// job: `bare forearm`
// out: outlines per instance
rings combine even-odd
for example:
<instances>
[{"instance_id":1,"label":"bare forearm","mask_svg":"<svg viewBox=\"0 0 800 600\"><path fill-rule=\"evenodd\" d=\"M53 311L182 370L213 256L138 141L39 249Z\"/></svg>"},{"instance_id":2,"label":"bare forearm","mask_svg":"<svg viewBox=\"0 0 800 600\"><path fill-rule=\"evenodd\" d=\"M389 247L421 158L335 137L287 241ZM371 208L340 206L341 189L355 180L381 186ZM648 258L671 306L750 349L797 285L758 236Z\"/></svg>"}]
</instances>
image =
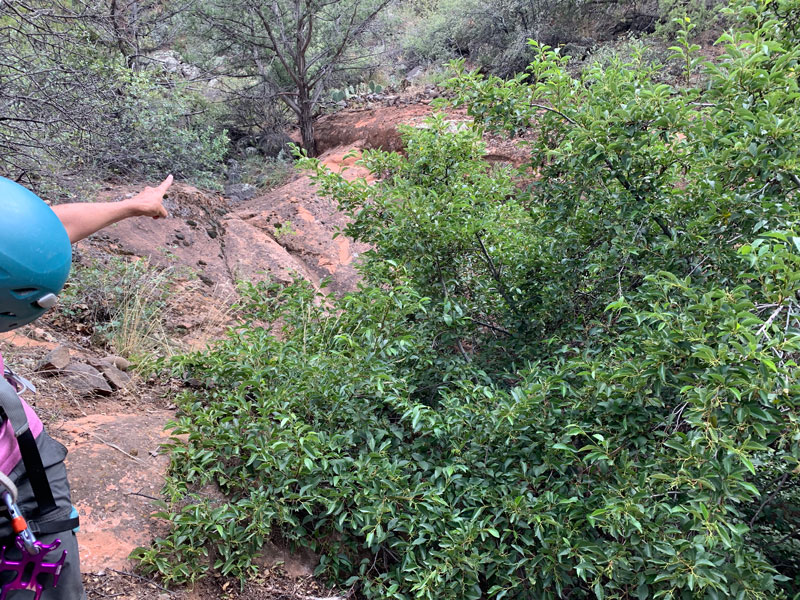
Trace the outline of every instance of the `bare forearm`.
<instances>
[{"instance_id":1,"label":"bare forearm","mask_svg":"<svg viewBox=\"0 0 800 600\"><path fill-rule=\"evenodd\" d=\"M158 187L146 187L142 192L131 198L117 202L65 204L54 206L53 210L62 222L72 243L79 241L112 224L131 217L145 216L157 219L167 217L168 214L162 203L163 199L174 178L170 174Z\"/></svg>"},{"instance_id":2,"label":"bare forearm","mask_svg":"<svg viewBox=\"0 0 800 600\"><path fill-rule=\"evenodd\" d=\"M79 241L112 224L130 217L138 216L135 206L129 201L114 202L67 204L54 206L53 210L59 218L64 226L72 243Z\"/></svg>"}]
</instances>

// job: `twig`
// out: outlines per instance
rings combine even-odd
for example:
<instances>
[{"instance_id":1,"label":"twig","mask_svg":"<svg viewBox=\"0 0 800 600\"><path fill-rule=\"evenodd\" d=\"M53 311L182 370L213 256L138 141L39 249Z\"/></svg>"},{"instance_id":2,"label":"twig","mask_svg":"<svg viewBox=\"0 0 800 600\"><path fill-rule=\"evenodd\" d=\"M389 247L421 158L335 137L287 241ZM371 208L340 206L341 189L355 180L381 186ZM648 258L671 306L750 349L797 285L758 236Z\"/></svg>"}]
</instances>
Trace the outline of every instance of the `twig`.
<instances>
[{"instance_id":1,"label":"twig","mask_svg":"<svg viewBox=\"0 0 800 600\"><path fill-rule=\"evenodd\" d=\"M469 356L466 352L460 339L458 339L457 342L458 349L459 349L465 361L465 362L469 363L471 362L471 358Z\"/></svg>"},{"instance_id":2,"label":"twig","mask_svg":"<svg viewBox=\"0 0 800 600\"><path fill-rule=\"evenodd\" d=\"M108 567L103 570L109 571L125 576L138 579L147 583L171 595L173 595L171 591L150 579L131 572L117 570L109 567Z\"/></svg>"},{"instance_id":3,"label":"twig","mask_svg":"<svg viewBox=\"0 0 800 600\"><path fill-rule=\"evenodd\" d=\"M776 489L765 498L760 505L751 519L749 523L749 527L752 528L754 523L761 512L766 505L771 502L775 495L780 492L784 484L788 478L792 471L787 471L781 478Z\"/></svg>"},{"instance_id":4,"label":"twig","mask_svg":"<svg viewBox=\"0 0 800 600\"><path fill-rule=\"evenodd\" d=\"M769 318L757 332L756 337L761 336L766 330L778 314L783 310L784 306L781 304L774 311Z\"/></svg>"},{"instance_id":5,"label":"twig","mask_svg":"<svg viewBox=\"0 0 800 600\"><path fill-rule=\"evenodd\" d=\"M693 267L691 271L687 274L690 276L691 275L698 269L707 261L709 257L704 257L703 260Z\"/></svg>"},{"instance_id":6,"label":"twig","mask_svg":"<svg viewBox=\"0 0 800 600\"><path fill-rule=\"evenodd\" d=\"M777 182L777 178L774 177L769 180L757 191L749 195L754 196L761 196L767 189L770 185L772 185Z\"/></svg>"},{"instance_id":7,"label":"twig","mask_svg":"<svg viewBox=\"0 0 800 600\"><path fill-rule=\"evenodd\" d=\"M83 432L94 437L104 444L114 449L123 454L129 458L141 464L146 466L146 463L143 461L123 450L118 446L105 440L98 435L92 432L79 428Z\"/></svg>"},{"instance_id":8,"label":"twig","mask_svg":"<svg viewBox=\"0 0 800 600\"><path fill-rule=\"evenodd\" d=\"M151 496L138 492L128 492L127 495L133 495L142 497L155 501L161 501L158 498Z\"/></svg>"},{"instance_id":9,"label":"twig","mask_svg":"<svg viewBox=\"0 0 800 600\"><path fill-rule=\"evenodd\" d=\"M468 317L470 321L476 324L493 330L506 335L511 336L512 334L511 332L499 326L495 325L475 319L471 317Z\"/></svg>"},{"instance_id":10,"label":"twig","mask_svg":"<svg viewBox=\"0 0 800 600\"><path fill-rule=\"evenodd\" d=\"M484 244L481 238L480 233L476 231L475 235L480 246L481 251L485 258L493 278L498 285L498 290L506 302L509 308L518 318L522 319L522 316L511 298L498 270L495 265Z\"/></svg>"},{"instance_id":11,"label":"twig","mask_svg":"<svg viewBox=\"0 0 800 600\"><path fill-rule=\"evenodd\" d=\"M578 123L560 111L551 107L546 106L534 103L531 103L531 106L557 114L570 123L574 125Z\"/></svg>"},{"instance_id":12,"label":"twig","mask_svg":"<svg viewBox=\"0 0 800 600\"><path fill-rule=\"evenodd\" d=\"M675 421L673 429L673 432L677 431L681 425L681 421L683 413L688 406L689 402L684 402L676 408L673 412L675 416Z\"/></svg>"}]
</instances>

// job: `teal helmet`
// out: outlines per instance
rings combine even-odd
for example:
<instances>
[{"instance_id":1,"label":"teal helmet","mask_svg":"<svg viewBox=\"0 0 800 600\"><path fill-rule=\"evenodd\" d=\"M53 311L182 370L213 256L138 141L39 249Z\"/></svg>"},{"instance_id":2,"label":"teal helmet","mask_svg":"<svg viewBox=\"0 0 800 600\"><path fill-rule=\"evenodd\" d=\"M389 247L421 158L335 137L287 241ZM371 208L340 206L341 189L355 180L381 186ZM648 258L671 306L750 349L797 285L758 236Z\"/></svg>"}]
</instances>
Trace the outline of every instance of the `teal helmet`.
<instances>
[{"instance_id":1,"label":"teal helmet","mask_svg":"<svg viewBox=\"0 0 800 600\"><path fill-rule=\"evenodd\" d=\"M22 186L8 179L0 177L0 332L6 332L31 322L53 307L70 271L71 261L71 246L66 230L52 209L36 195Z\"/></svg>"}]
</instances>

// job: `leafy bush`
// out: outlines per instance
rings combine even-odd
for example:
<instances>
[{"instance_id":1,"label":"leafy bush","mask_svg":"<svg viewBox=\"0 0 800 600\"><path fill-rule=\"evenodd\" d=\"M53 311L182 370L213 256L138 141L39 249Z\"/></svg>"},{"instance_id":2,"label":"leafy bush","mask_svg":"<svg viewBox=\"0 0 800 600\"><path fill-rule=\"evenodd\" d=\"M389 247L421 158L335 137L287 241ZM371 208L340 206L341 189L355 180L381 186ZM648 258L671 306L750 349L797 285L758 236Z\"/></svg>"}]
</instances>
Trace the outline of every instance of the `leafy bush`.
<instances>
[{"instance_id":1,"label":"leafy bush","mask_svg":"<svg viewBox=\"0 0 800 600\"><path fill-rule=\"evenodd\" d=\"M702 71L704 88L674 88L657 82L659 66L616 62L570 77L560 54L536 43L530 72L505 81L459 70L450 85L479 126L453 132L443 117L406 132L406 153L366 152L362 161L380 179L373 185L344 179L308 159L323 192L334 197L352 219L346 233L375 247L364 259L364 285L356 294L324 301L306 287L245 287L244 321L217 348L175 360L172 372L194 383L183 397L176 431L189 437L173 443L172 476L168 484L170 533L137 553L145 569L173 581L193 580L211 569L245 578L255 570L254 559L267 537L276 535L321 554L318 572L371 598L738 598L786 598L800 591L798 516L800 449L798 365L800 264L797 199L800 98L795 70L800 58L796 0L754 5L745 0L734 7L746 26L724 37L725 53L716 66L695 60L688 37L677 48L681 65ZM530 163L516 172L483 163L482 127L514 135L534 129Z\"/></svg>"},{"instance_id":2,"label":"leafy bush","mask_svg":"<svg viewBox=\"0 0 800 600\"><path fill-rule=\"evenodd\" d=\"M212 126L214 111L204 116L211 108L211 104L179 82L166 79L152 71L135 71L122 68L113 75L121 88L116 131L113 136L99 142L95 162L100 171L140 177L153 176L171 172L176 176L195 181L207 187L214 187L214 181L221 171L229 146L227 131L218 131ZM201 115L200 119L189 115Z\"/></svg>"},{"instance_id":3,"label":"leafy bush","mask_svg":"<svg viewBox=\"0 0 800 600\"><path fill-rule=\"evenodd\" d=\"M81 179L118 177L135 178L163 176L167 172L208 186L216 177L228 148L227 132L214 125L220 111L176 77L140 66L145 61L138 45L130 51L137 56L136 60L119 50L127 44L112 38L119 28L121 16L105 18L108 8L95 1L35 0L0 14L0 48L3 58L0 62L0 173L23 182L51 197L81 186ZM155 22L145 26L130 28L140 36L154 28L159 30ZM163 15L155 19L162 25L172 17ZM150 18L155 9L141 10ZM155 12L167 11L168 2Z\"/></svg>"}]
</instances>

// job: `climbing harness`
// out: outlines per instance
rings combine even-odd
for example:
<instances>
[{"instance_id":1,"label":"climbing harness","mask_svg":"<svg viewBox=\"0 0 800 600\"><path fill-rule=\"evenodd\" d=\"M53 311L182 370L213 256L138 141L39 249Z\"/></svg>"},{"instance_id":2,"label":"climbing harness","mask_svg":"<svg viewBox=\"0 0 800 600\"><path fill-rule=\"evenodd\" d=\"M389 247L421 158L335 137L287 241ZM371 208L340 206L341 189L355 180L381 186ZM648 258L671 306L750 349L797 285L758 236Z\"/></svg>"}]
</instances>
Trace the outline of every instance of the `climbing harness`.
<instances>
[{"instance_id":1,"label":"climbing harness","mask_svg":"<svg viewBox=\"0 0 800 600\"><path fill-rule=\"evenodd\" d=\"M21 558L17 560L11 560L6 557L6 547L0 549L0 571L16 571L16 577L2 586L0 590L0 600L5 600L9 592L16 590L28 590L34 592L34 600L39 600L44 589L39 579L40 574L53 574L53 588L57 585L59 577L67 555L67 550L63 551L60 558L57 562L45 562L45 556L50 552L57 549L61 543L61 539L55 539L52 544L44 544L37 540L23 516L16 502L17 488L5 474L0 473L0 484L6 489L0 493L9 513L13 530L16 535L16 544L21 553Z\"/></svg>"},{"instance_id":2,"label":"climbing harness","mask_svg":"<svg viewBox=\"0 0 800 600\"><path fill-rule=\"evenodd\" d=\"M66 519L27 522L17 504L17 487L4 473L0 472L0 495L7 510L12 529L16 536L15 542L22 555L18 561L6 557L7 547L0 549L0 571L16 571L16 577L0 587L0 600L5 600L11 590L28 590L34 592L34 600L39 600L43 591L43 586L38 579L39 575L52 574L55 587L68 554L64 550L57 562L45 562L45 556L60 546L62 540L56 539L50 544L45 544L36 539L35 533L48 534L75 529L78 525L78 519L72 515ZM0 410L10 424L19 447L26 473L37 504L33 517L37 519L57 509L41 457L18 394L19 389L33 389L33 385L6 369L0 376Z\"/></svg>"},{"instance_id":3,"label":"climbing harness","mask_svg":"<svg viewBox=\"0 0 800 600\"><path fill-rule=\"evenodd\" d=\"M21 401L12 383L16 384L17 378L8 380L3 376L0 380L0 408L11 425L13 432L18 444L27 475L34 493L38 507L38 514L42 515L56 509L56 505L35 439L31 430Z\"/></svg>"}]
</instances>

